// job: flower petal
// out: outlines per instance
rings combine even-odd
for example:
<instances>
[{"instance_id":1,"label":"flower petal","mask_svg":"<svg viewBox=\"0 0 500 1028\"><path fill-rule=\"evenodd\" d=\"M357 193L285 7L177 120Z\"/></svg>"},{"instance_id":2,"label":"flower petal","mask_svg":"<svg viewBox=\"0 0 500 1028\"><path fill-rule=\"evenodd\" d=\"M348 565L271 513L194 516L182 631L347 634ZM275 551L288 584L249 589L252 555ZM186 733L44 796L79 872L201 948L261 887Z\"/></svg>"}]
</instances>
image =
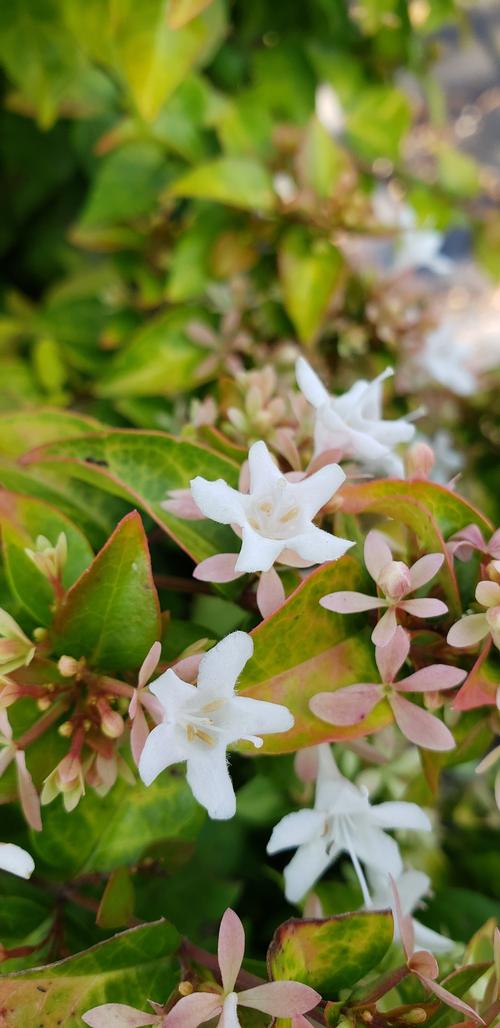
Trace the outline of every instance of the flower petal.
<instances>
[{"instance_id":1,"label":"flower petal","mask_svg":"<svg viewBox=\"0 0 500 1028\"><path fill-rule=\"evenodd\" d=\"M198 675L198 689L204 690L213 689L219 694L232 695L238 678L246 664L253 654L254 648L253 640L250 635L242 631L236 631L229 634L203 655L200 663Z\"/></svg>"},{"instance_id":2,"label":"flower petal","mask_svg":"<svg viewBox=\"0 0 500 1028\"><path fill-rule=\"evenodd\" d=\"M411 582L411 591L414 591L429 582L437 573L442 566L444 559L444 553L431 553L423 556L412 565L409 570Z\"/></svg>"},{"instance_id":3,"label":"flower petal","mask_svg":"<svg viewBox=\"0 0 500 1028\"><path fill-rule=\"evenodd\" d=\"M355 544L351 541L337 537L312 524L307 530L287 540L287 547L297 553L304 560L314 564L318 564L328 561L339 559Z\"/></svg>"},{"instance_id":4,"label":"flower petal","mask_svg":"<svg viewBox=\"0 0 500 1028\"><path fill-rule=\"evenodd\" d=\"M223 986L226 993L232 992L243 960L245 947L245 932L241 921L237 914L230 908L225 911L220 924L218 942L218 960Z\"/></svg>"},{"instance_id":5,"label":"flower petal","mask_svg":"<svg viewBox=\"0 0 500 1028\"><path fill-rule=\"evenodd\" d=\"M455 746L455 741L452 734L445 724L429 712L421 708L398 695L393 695L389 700L397 724L403 734L412 742L422 748L439 751L452 750Z\"/></svg>"},{"instance_id":6,"label":"flower petal","mask_svg":"<svg viewBox=\"0 0 500 1028\"><path fill-rule=\"evenodd\" d=\"M383 568L393 560L392 552L386 540L382 534L375 530L371 530L366 537L364 548L364 561L367 569L374 581L378 581L379 576Z\"/></svg>"},{"instance_id":7,"label":"flower petal","mask_svg":"<svg viewBox=\"0 0 500 1028\"><path fill-rule=\"evenodd\" d=\"M256 599L258 608L263 618L271 616L282 604L285 600L286 596L282 581L273 567L269 571L261 573L257 589Z\"/></svg>"},{"instance_id":8,"label":"flower petal","mask_svg":"<svg viewBox=\"0 0 500 1028\"><path fill-rule=\"evenodd\" d=\"M332 848L328 852L322 843L315 840L300 846L290 862L284 869L285 889L285 895L288 901L297 904L341 853L340 849Z\"/></svg>"},{"instance_id":9,"label":"flower petal","mask_svg":"<svg viewBox=\"0 0 500 1028\"><path fill-rule=\"evenodd\" d=\"M354 591L339 591L325 595L320 600L320 605L329 610L338 613L344 614L360 612L381 608L386 606L386 601L378 598Z\"/></svg>"},{"instance_id":10,"label":"flower petal","mask_svg":"<svg viewBox=\"0 0 500 1028\"><path fill-rule=\"evenodd\" d=\"M172 764L186 760L189 752L187 741L184 747L179 745L178 734L174 725L160 724L153 729L146 740L140 758L138 768L140 776L145 785L149 786L163 770Z\"/></svg>"},{"instance_id":11,"label":"flower petal","mask_svg":"<svg viewBox=\"0 0 500 1028\"><path fill-rule=\"evenodd\" d=\"M410 649L410 639L408 633L399 625L391 639L386 645L376 647L375 657L381 678L383 683L392 683L394 680L399 670L407 659Z\"/></svg>"},{"instance_id":12,"label":"flower petal","mask_svg":"<svg viewBox=\"0 0 500 1028\"><path fill-rule=\"evenodd\" d=\"M450 665L436 664L421 669L408 676L395 684L395 688L400 692L413 692L440 691L452 688L459 685L465 678L468 672L464 670Z\"/></svg>"},{"instance_id":13,"label":"flower petal","mask_svg":"<svg viewBox=\"0 0 500 1028\"><path fill-rule=\"evenodd\" d=\"M222 583L236 580L241 576L241 572L237 572L235 569L236 562L238 558L238 554L234 553L220 553L205 559L196 566L193 571L193 577L201 581Z\"/></svg>"},{"instance_id":14,"label":"flower petal","mask_svg":"<svg viewBox=\"0 0 500 1028\"><path fill-rule=\"evenodd\" d=\"M402 872L402 862L397 842L379 828L365 823L360 819L355 826L355 832L350 833L350 847L363 863L378 870L382 870L397 877Z\"/></svg>"},{"instance_id":15,"label":"flower petal","mask_svg":"<svg viewBox=\"0 0 500 1028\"><path fill-rule=\"evenodd\" d=\"M40 810L40 801L38 793L35 787L30 773L27 769L25 755L24 751L18 750L15 756L19 796L23 813L29 826L36 831L42 831L42 824Z\"/></svg>"},{"instance_id":16,"label":"flower petal","mask_svg":"<svg viewBox=\"0 0 500 1028\"><path fill-rule=\"evenodd\" d=\"M376 684L359 683L342 688L334 692L322 692L313 696L309 703L309 707L316 716L325 721L334 725L353 725L362 721L371 711L382 698L383 693L381 687Z\"/></svg>"},{"instance_id":17,"label":"flower petal","mask_svg":"<svg viewBox=\"0 0 500 1028\"><path fill-rule=\"evenodd\" d=\"M187 781L197 801L205 808L212 819L223 820L232 818L236 811L236 800L232 783L228 770L225 747L216 746L204 752L190 753L187 765Z\"/></svg>"},{"instance_id":18,"label":"flower petal","mask_svg":"<svg viewBox=\"0 0 500 1028\"><path fill-rule=\"evenodd\" d=\"M252 444L248 453L248 461L250 480L250 493L260 492L263 486L267 489L270 484L284 478L282 473L271 455L265 442L261 440Z\"/></svg>"},{"instance_id":19,"label":"flower petal","mask_svg":"<svg viewBox=\"0 0 500 1028\"><path fill-rule=\"evenodd\" d=\"M303 357L299 356L296 362L296 378L300 389L310 404L315 407L319 407L328 402L330 398L328 393L320 378L314 371L309 363Z\"/></svg>"},{"instance_id":20,"label":"flower petal","mask_svg":"<svg viewBox=\"0 0 500 1028\"><path fill-rule=\"evenodd\" d=\"M208 518L222 524L242 524L245 516L243 503L244 499L243 495L231 487L222 479L209 481L202 477L198 476L191 481L190 485L195 502L204 515Z\"/></svg>"},{"instance_id":21,"label":"flower petal","mask_svg":"<svg viewBox=\"0 0 500 1028\"><path fill-rule=\"evenodd\" d=\"M426 988L436 995L441 1001L459 1011L480 1024L484 1024L483 1019L466 1003L455 996L436 982L429 978L419 975L420 979Z\"/></svg>"},{"instance_id":22,"label":"flower petal","mask_svg":"<svg viewBox=\"0 0 500 1028\"><path fill-rule=\"evenodd\" d=\"M416 947L429 950L431 953L438 954L445 953L455 948L454 941L442 935L413 919L413 924L415 943Z\"/></svg>"},{"instance_id":23,"label":"flower petal","mask_svg":"<svg viewBox=\"0 0 500 1028\"><path fill-rule=\"evenodd\" d=\"M321 1000L320 994L310 987L295 981L273 981L242 992L238 994L238 1001L240 1005L280 1018L289 1018L295 1015L304 1013L314 1008Z\"/></svg>"},{"instance_id":24,"label":"flower petal","mask_svg":"<svg viewBox=\"0 0 500 1028\"><path fill-rule=\"evenodd\" d=\"M462 618L452 626L447 635L447 642L452 646L461 648L473 645L489 634L489 628L485 614L481 613L466 616Z\"/></svg>"},{"instance_id":25,"label":"flower petal","mask_svg":"<svg viewBox=\"0 0 500 1028\"><path fill-rule=\"evenodd\" d=\"M378 647L384 647L391 643L397 628L397 622L395 608L389 607L378 621L372 633L371 638L372 642Z\"/></svg>"},{"instance_id":26,"label":"flower petal","mask_svg":"<svg viewBox=\"0 0 500 1028\"><path fill-rule=\"evenodd\" d=\"M249 697L237 695L231 703L231 722L235 718L238 733L236 739L243 739L249 736L256 736L290 731L294 724L294 717L286 706L272 702L260 700Z\"/></svg>"},{"instance_id":27,"label":"flower petal","mask_svg":"<svg viewBox=\"0 0 500 1028\"><path fill-rule=\"evenodd\" d=\"M248 573L269 570L282 552L285 544L284 540L269 539L258 533L247 523L243 524L241 549L235 565L235 570L240 573Z\"/></svg>"},{"instance_id":28,"label":"flower petal","mask_svg":"<svg viewBox=\"0 0 500 1028\"><path fill-rule=\"evenodd\" d=\"M482 581L477 584L475 595L477 602L483 606L489 608L500 604L500 584L493 581Z\"/></svg>"},{"instance_id":29,"label":"flower petal","mask_svg":"<svg viewBox=\"0 0 500 1028\"><path fill-rule=\"evenodd\" d=\"M319 811L308 809L303 809L284 816L274 828L267 846L267 853L272 854L307 843L321 834L325 819L324 814Z\"/></svg>"},{"instance_id":30,"label":"flower petal","mask_svg":"<svg viewBox=\"0 0 500 1028\"><path fill-rule=\"evenodd\" d=\"M192 700L195 695L194 686L184 681L177 675L173 669L169 668L148 686L149 692L156 696L164 710L172 719L177 710Z\"/></svg>"},{"instance_id":31,"label":"flower petal","mask_svg":"<svg viewBox=\"0 0 500 1028\"><path fill-rule=\"evenodd\" d=\"M166 1016L162 1023L162 1028L197 1028L201 1024L218 1014L222 1009L223 1000L221 996L210 993L196 992L181 998Z\"/></svg>"},{"instance_id":32,"label":"flower petal","mask_svg":"<svg viewBox=\"0 0 500 1028\"><path fill-rule=\"evenodd\" d=\"M217 1025L217 1028L241 1028L240 1022L238 1018L237 1008L238 1000L237 994L233 992L225 997L220 1018Z\"/></svg>"},{"instance_id":33,"label":"flower petal","mask_svg":"<svg viewBox=\"0 0 500 1028\"><path fill-rule=\"evenodd\" d=\"M82 1021L91 1028L140 1028L160 1023L160 1016L152 1012L148 1013L121 1003L110 1003L94 1007L82 1014Z\"/></svg>"},{"instance_id":34,"label":"flower petal","mask_svg":"<svg viewBox=\"0 0 500 1028\"><path fill-rule=\"evenodd\" d=\"M9 843L0 843L0 868L18 876L27 879L31 876L35 866L33 859L29 853L17 845Z\"/></svg>"},{"instance_id":35,"label":"flower petal","mask_svg":"<svg viewBox=\"0 0 500 1028\"><path fill-rule=\"evenodd\" d=\"M346 475L339 465L335 463L326 466L292 486L293 494L306 518L312 519L321 508L330 500L346 479Z\"/></svg>"},{"instance_id":36,"label":"flower petal","mask_svg":"<svg viewBox=\"0 0 500 1028\"><path fill-rule=\"evenodd\" d=\"M399 608L416 617L422 618L435 617L443 615L448 612L448 607L443 601L433 598L416 598L418 599L403 600L398 604Z\"/></svg>"},{"instance_id":37,"label":"flower petal","mask_svg":"<svg viewBox=\"0 0 500 1028\"><path fill-rule=\"evenodd\" d=\"M431 824L427 815L417 803L408 803L404 800L388 800L384 803L377 803L371 810L372 817L381 828L409 828L419 832L430 832Z\"/></svg>"}]
</instances>

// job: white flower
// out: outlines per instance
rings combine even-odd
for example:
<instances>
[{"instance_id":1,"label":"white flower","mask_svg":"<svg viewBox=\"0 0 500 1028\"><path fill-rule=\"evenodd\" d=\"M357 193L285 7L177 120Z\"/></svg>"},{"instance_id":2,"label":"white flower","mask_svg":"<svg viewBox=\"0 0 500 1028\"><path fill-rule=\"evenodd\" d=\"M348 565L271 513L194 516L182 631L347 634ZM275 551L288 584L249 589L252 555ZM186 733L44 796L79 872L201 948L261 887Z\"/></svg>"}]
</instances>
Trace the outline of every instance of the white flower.
<instances>
[{"instance_id":1,"label":"white flower","mask_svg":"<svg viewBox=\"0 0 500 1028\"><path fill-rule=\"evenodd\" d=\"M418 388L430 381L438 383L459 396L473 395L481 385L481 379L485 374L498 368L500 364L500 328L499 324L500 290L491 288L488 282L481 279L471 283L462 277L463 287L458 286L458 290L463 292L462 306L454 308L455 297L453 289L443 303L446 313L438 327L426 335L422 350L416 354L413 361L414 367L409 369L413 388Z\"/></svg>"},{"instance_id":2,"label":"white flower","mask_svg":"<svg viewBox=\"0 0 500 1028\"><path fill-rule=\"evenodd\" d=\"M370 383L360 379L345 394L338 396L330 396L320 379L303 357L299 357L296 366L296 374L299 387L308 400L316 409L314 444L314 457L330 450L342 451L343 458L350 458L363 464L386 469L387 473L403 478L403 466L400 458L394 455L393 448L400 443L409 442L415 434L415 427L402 418L392 421L382 420L382 382L394 373L389 367Z\"/></svg>"},{"instance_id":3,"label":"white flower","mask_svg":"<svg viewBox=\"0 0 500 1028\"><path fill-rule=\"evenodd\" d=\"M398 877L403 870L398 845L383 829L392 828L429 830L431 826L427 816L416 804L404 802L386 802L371 807L366 790L361 790L338 772L329 746L324 744L319 747L319 762L314 809L304 809L285 816L273 830L267 849L270 854L298 846L296 853L284 871L286 897L291 902L298 902L337 858L344 852L350 856L362 890L366 905L371 903L360 860L370 868Z\"/></svg>"},{"instance_id":4,"label":"white flower","mask_svg":"<svg viewBox=\"0 0 500 1028\"><path fill-rule=\"evenodd\" d=\"M346 122L345 116L339 96L336 90L328 83L322 83L316 88L315 101L315 110L316 116L323 127L328 133L334 137L341 135L345 127Z\"/></svg>"},{"instance_id":5,"label":"white flower","mask_svg":"<svg viewBox=\"0 0 500 1028\"><path fill-rule=\"evenodd\" d=\"M281 472L274 462L264 442L260 441L253 444L248 453L250 480L250 490L248 494L237 491L221 479L212 482L198 476L191 483L192 494L197 505L206 517L223 524L231 524L241 531L242 545L235 567L236 573L268 571L277 560L296 565L298 560L302 567L340 558L354 543L336 537L314 525L311 520L330 499L346 478L339 465L331 464L298 482L290 482Z\"/></svg>"},{"instance_id":6,"label":"white flower","mask_svg":"<svg viewBox=\"0 0 500 1028\"><path fill-rule=\"evenodd\" d=\"M375 216L383 225L397 230L398 234L388 270L391 274L419 268L425 268L438 274L449 273L454 265L451 259L440 253L444 240L442 233L432 228L418 227L414 209L398 200L387 188L379 187L372 196L372 206Z\"/></svg>"},{"instance_id":7,"label":"white flower","mask_svg":"<svg viewBox=\"0 0 500 1028\"><path fill-rule=\"evenodd\" d=\"M23 878L28 879L31 875L35 867L33 859L29 853L17 845L8 843L0 843L0 868L11 873Z\"/></svg>"},{"instance_id":8,"label":"white flower","mask_svg":"<svg viewBox=\"0 0 500 1028\"><path fill-rule=\"evenodd\" d=\"M235 796L227 765L226 752L228 745L242 739L253 742L256 747L262 745L261 734L289 731L295 720L285 706L236 695L234 689L238 676L253 652L253 640L245 632L237 631L227 636L202 657L199 668L197 687L182 681L170 668L148 687L165 710L164 721L153 729L146 741L139 762L139 774L147 786L167 767L174 763L187 761L187 781L195 797L214 819L228 819L234 815L236 807Z\"/></svg>"},{"instance_id":9,"label":"white flower","mask_svg":"<svg viewBox=\"0 0 500 1028\"><path fill-rule=\"evenodd\" d=\"M428 894L431 882L429 877L422 871L411 869L403 871L396 883L399 894L403 915L410 915L420 905L423 898ZM425 949L438 954L447 952L454 948L454 942L448 938L423 925L416 920L412 919L415 944L415 949ZM371 895L370 909L394 908L394 895L388 875L371 869L368 873ZM399 930L397 918L394 911L395 933L395 939L399 940Z\"/></svg>"}]
</instances>

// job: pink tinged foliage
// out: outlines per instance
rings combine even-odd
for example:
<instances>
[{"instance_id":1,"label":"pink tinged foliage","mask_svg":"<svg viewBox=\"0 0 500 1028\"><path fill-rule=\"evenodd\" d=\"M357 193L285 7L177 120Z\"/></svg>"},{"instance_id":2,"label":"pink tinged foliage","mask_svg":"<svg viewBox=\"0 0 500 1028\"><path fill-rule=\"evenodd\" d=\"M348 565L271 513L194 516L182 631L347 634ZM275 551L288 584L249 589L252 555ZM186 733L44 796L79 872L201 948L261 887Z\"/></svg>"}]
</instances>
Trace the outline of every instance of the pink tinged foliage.
<instances>
[{"instance_id":1,"label":"pink tinged foliage","mask_svg":"<svg viewBox=\"0 0 500 1028\"><path fill-rule=\"evenodd\" d=\"M411 916L403 914L400 898L395 881L391 877L391 884L394 900L394 910L399 928L399 932L407 963L408 969L417 976L424 987L435 995L444 1003L471 1018L475 1023L484 1024L483 1020L475 1010L436 982L439 972L439 967L434 956L426 950L421 950L414 952L414 930Z\"/></svg>"},{"instance_id":2,"label":"pink tinged foliage","mask_svg":"<svg viewBox=\"0 0 500 1028\"><path fill-rule=\"evenodd\" d=\"M237 1006L241 1006L260 1011L271 1016L288 1018L301 1015L316 1006L321 1000L320 995L310 987L294 981L280 981L265 983L238 993L234 991L244 954L245 939L243 925L234 911L227 909L222 919L219 932L218 949L218 959L223 989L222 996L209 993L194 993L179 1000L164 1020L164 1028L194 1028L220 1013L219 1028L238 1028Z\"/></svg>"},{"instance_id":3,"label":"pink tinged foliage","mask_svg":"<svg viewBox=\"0 0 500 1028\"><path fill-rule=\"evenodd\" d=\"M362 683L351 685L333 692L319 693L310 700L310 707L314 714L329 723L340 726L359 724L382 699L386 698L390 705L396 722L404 735L411 741L424 748L438 750L448 750L454 748L455 742L452 734L443 722L429 712L410 702L400 694L408 692L436 692L452 688L460 684L467 674L464 670L449 666L437 664L420 670L397 682L395 678L408 656L410 645L408 634L398 625L389 643L376 649L376 660L382 683Z\"/></svg>"},{"instance_id":4,"label":"pink tinged foliage","mask_svg":"<svg viewBox=\"0 0 500 1028\"><path fill-rule=\"evenodd\" d=\"M357 592L341 591L327 595L319 601L322 606L334 612L343 614L354 613L375 609L386 609L372 632L372 641L379 647L386 646L393 639L397 626L397 611L403 611L417 618L437 617L447 612L447 605L438 599L430 598L406 599L407 595L427 584L438 572L444 562L444 555L437 553L425 555L409 567L400 561L394 561L389 545L382 534L374 530L365 537L364 558L367 569L384 597L375 597Z\"/></svg>"}]
</instances>

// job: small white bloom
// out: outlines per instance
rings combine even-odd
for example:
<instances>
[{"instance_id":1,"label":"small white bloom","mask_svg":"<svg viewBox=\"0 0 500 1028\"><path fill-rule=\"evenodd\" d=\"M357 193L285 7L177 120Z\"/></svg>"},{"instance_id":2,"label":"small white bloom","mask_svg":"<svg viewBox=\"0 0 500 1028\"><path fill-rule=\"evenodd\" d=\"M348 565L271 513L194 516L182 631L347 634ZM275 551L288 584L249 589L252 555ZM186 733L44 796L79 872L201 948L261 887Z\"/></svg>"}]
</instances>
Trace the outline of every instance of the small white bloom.
<instances>
[{"instance_id":1,"label":"small white bloom","mask_svg":"<svg viewBox=\"0 0 500 1028\"><path fill-rule=\"evenodd\" d=\"M281 705L236 695L234 690L237 679L253 651L253 640L245 632L237 631L227 636L202 657L199 668L197 687L184 682L170 668L150 685L149 689L158 699L165 713L163 722L155 727L146 740L139 762L139 774L147 786L164 770L173 763L187 761L187 781L197 801L206 808L212 819L228 819L234 815L236 807L235 796L227 765L226 750L230 744L242 739L253 742L256 747L262 745L261 734L289 731L295 721L288 709Z\"/></svg>"},{"instance_id":2,"label":"small white bloom","mask_svg":"<svg viewBox=\"0 0 500 1028\"><path fill-rule=\"evenodd\" d=\"M412 914L415 909L420 906L423 899L428 894L431 883L430 878L423 871L411 869L403 871L396 883L400 899L403 915ZM371 902L368 909L377 909L392 908L394 913L395 933L396 941L400 938L397 918L394 909L394 896L388 874L370 870L368 876L371 893ZM423 925L413 917L412 921L416 950L425 949L437 954L448 952L455 947L454 941Z\"/></svg>"},{"instance_id":3,"label":"small white bloom","mask_svg":"<svg viewBox=\"0 0 500 1028\"><path fill-rule=\"evenodd\" d=\"M415 428L403 418L392 421L382 420L382 382L394 373L389 367L371 382L359 380L345 393L339 396L330 396L320 379L303 357L299 357L295 366L298 385L307 399L316 409L314 441L314 457L328 450L340 450L343 456L374 468L384 468L388 474L403 478L403 463L393 452L393 448L400 443L409 442L415 434Z\"/></svg>"},{"instance_id":4,"label":"small white bloom","mask_svg":"<svg viewBox=\"0 0 500 1028\"><path fill-rule=\"evenodd\" d=\"M385 269L392 274L419 268L431 270L437 274L448 274L453 266L452 260L440 252L444 241L443 234L432 228L419 227L414 209L398 200L388 189L381 187L376 189L372 197L372 207L375 215L380 222L389 228L397 230L398 235L391 254L389 267Z\"/></svg>"},{"instance_id":5,"label":"small white bloom","mask_svg":"<svg viewBox=\"0 0 500 1028\"><path fill-rule=\"evenodd\" d=\"M345 116L339 96L336 90L328 83L322 83L316 88L315 101L315 113L319 121L328 133L335 137L340 135L343 131L345 127Z\"/></svg>"},{"instance_id":6,"label":"small white bloom","mask_svg":"<svg viewBox=\"0 0 500 1028\"><path fill-rule=\"evenodd\" d=\"M447 317L440 325L426 336L423 349L417 356L418 369L427 379L438 383L459 396L471 396L478 390L481 376L498 366L500 362L500 331L498 310L489 310L486 303L483 310L478 303L469 311Z\"/></svg>"},{"instance_id":7,"label":"small white bloom","mask_svg":"<svg viewBox=\"0 0 500 1028\"><path fill-rule=\"evenodd\" d=\"M0 869L4 870L23 878L28 879L31 875L35 866L33 859L29 853L17 845L8 843L0 843Z\"/></svg>"},{"instance_id":8,"label":"small white bloom","mask_svg":"<svg viewBox=\"0 0 500 1028\"><path fill-rule=\"evenodd\" d=\"M298 902L337 858L344 852L350 856L367 904L371 901L360 861L369 867L398 877L403 869L398 844L383 830L390 828L430 830L431 825L426 815L416 804L404 802L385 802L371 807L366 790L361 790L338 772L329 744L319 746L319 762L314 809L304 809L285 816L273 830L267 849L268 853L273 854L285 849L298 847L296 853L284 871L286 897L291 902Z\"/></svg>"},{"instance_id":9,"label":"small white bloom","mask_svg":"<svg viewBox=\"0 0 500 1028\"><path fill-rule=\"evenodd\" d=\"M206 517L223 524L230 524L241 532L242 545L234 570L241 573L267 571L278 561L287 564L306 566L338 559L355 543L338 538L314 525L312 520L321 508L329 501L345 479L345 474L337 464L328 465L299 482L290 482L281 472L273 460L264 441L253 443L248 455L250 490L248 494L237 491L221 479L212 482L198 476L191 483L192 494L197 505Z\"/></svg>"}]
</instances>

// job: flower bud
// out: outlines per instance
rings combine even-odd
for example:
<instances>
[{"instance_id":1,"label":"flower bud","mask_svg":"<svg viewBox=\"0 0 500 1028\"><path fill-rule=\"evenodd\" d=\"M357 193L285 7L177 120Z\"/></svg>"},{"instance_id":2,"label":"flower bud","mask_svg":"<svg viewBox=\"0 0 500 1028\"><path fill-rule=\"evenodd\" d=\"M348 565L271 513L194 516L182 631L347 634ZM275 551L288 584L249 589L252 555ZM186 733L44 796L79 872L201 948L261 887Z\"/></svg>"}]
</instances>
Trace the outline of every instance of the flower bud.
<instances>
[{"instance_id":1,"label":"flower bud","mask_svg":"<svg viewBox=\"0 0 500 1028\"><path fill-rule=\"evenodd\" d=\"M70 656L62 655L58 662L58 670L62 677L69 677L78 676L82 671L85 665L85 658L81 658L78 660Z\"/></svg>"},{"instance_id":2,"label":"flower bud","mask_svg":"<svg viewBox=\"0 0 500 1028\"><path fill-rule=\"evenodd\" d=\"M426 1011L422 1008L417 1007L400 1016L400 1019L403 1023L411 1025L420 1024L426 1021L427 1017Z\"/></svg>"},{"instance_id":3,"label":"flower bud","mask_svg":"<svg viewBox=\"0 0 500 1028\"><path fill-rule=\"evenodd\" d=\"M400 561L392 561L382 569L378 580L378 584L382 590L387 599L396 602L402 599L411 589L411 577L407 565Z\"/></svg>"},{"instance_id":4,"label":"flower bud","mask_svg":"<svg viewBox=\"0 0 500 1028\"><path fill-rule=\"evenodd\" d=\"M35 653L35 647L14 619L4 610L0 607L0 674L6 674L30 663Z\"/></svg>"},{"instance_id":5,"label":"flower bud","mask_svg":"<svg viewBox=\"0 0 500 1028\"><path fill-rule=\"evenodd\" d=\"M185 981L180 982L178 986L178 990L181 996L186 996L190 995L193 991L193 984L189 981L185 980Z\"/></svg>"},{"instance_id":6,"label":"flower bud","mask_svg":"<svg viewBox=\"0 0 500 1028\"><path fill-rule=\"evenodd\" d=\"M100 699L97 703L97 707L101 720L101 730L108 738L115 739L122 735L125 726L122 716L116 711L111 708L106 700Z\"/></svg>"},{"instance_id":7,"label":"flower bud","mask_svg":"<svg viewBox=\"0 0 500 1028\"><path fill-rule=\"evenodd\" d=\"M435 454L431 447L425 442L416 442L408 449L405 459L407 479L428 479L435 462Z\"/></svg>"},{"instance_id":8,"label":"flower bud","mask_svg":"<svg viewBox=\"0 0 500 1028\"><path fill-rule=\"evenodd\" d=\"M67 559L67 542L65 533L61 532L58 537L56 544L54 545L43 535L36 536L35 545L35 549L25 548L25 553L43 575L51 581L60 579L64 567Z\"/></svg>"}]
</instances>

